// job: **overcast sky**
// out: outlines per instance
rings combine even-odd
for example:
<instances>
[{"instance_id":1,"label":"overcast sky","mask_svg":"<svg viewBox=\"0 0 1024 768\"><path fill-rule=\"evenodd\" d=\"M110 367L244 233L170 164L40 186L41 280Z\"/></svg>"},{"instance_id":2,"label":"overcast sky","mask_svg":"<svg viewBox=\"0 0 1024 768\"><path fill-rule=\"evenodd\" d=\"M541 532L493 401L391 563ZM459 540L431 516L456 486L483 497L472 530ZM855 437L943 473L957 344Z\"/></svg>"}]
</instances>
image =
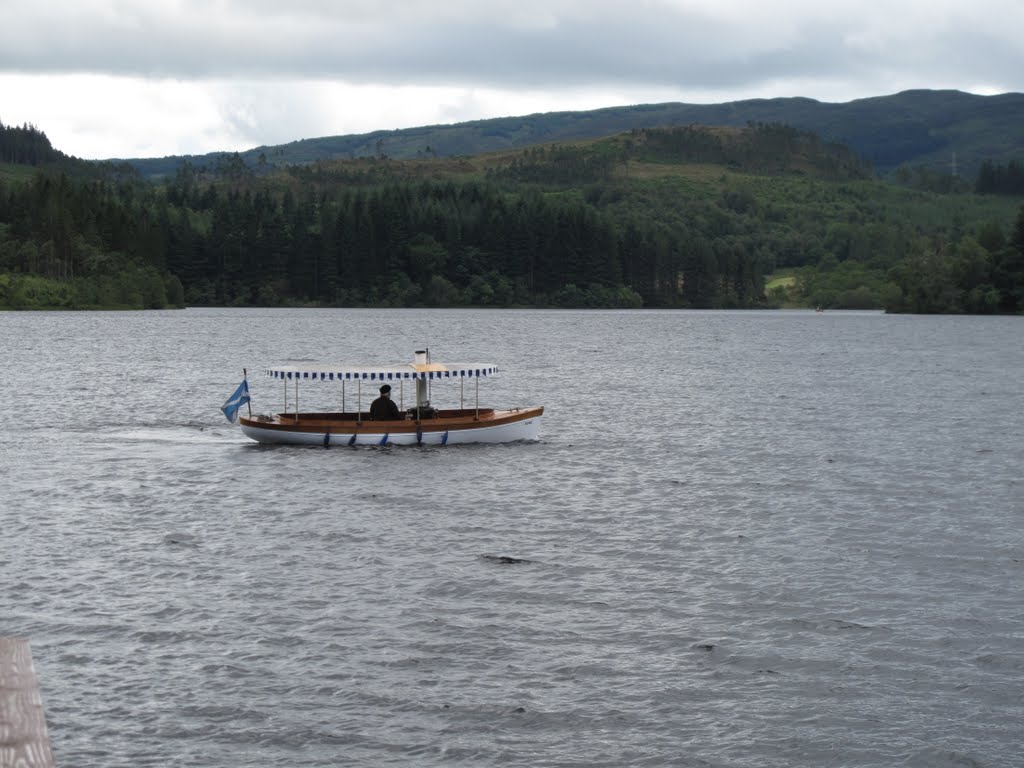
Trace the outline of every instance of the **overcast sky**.
<instances>
[{"instance_id":1,"label":"overcast sky","mask_svg":"<svg viewBox=\"0 0 1024 768\"><path fill-rule=\"evenodd\" d=\"M714 103L757 97L804 96L837 103L914 88L956 89L983 94L1024 91L1024 0L774 0L161 0L4 0L0 36L0 122L9 125L33 124L45 132L57 149L83 158L146 157L244 149L301 139L540 112L671 101Z\"/></svg>"}]
</instances>

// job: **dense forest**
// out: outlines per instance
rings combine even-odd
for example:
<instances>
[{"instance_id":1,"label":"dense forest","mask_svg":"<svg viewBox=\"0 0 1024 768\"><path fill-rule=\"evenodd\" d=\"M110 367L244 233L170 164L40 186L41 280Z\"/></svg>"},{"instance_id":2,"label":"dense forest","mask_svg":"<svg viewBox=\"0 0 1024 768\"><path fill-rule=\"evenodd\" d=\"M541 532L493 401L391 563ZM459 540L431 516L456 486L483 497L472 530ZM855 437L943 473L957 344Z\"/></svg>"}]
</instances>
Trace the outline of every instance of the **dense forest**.
<instances>
[{"instance_id":1,"label":"dense forest","mask_svg":"<svg viewBox=\"0 0 1024 768\"><path fill-rule=\"evenodd\" d=\"M847 148L780 124L751 124L743 128L686 127L638 130L594 141L548 145L470 158L424 157L400 161L384 156L274 168L225 154L211 167L181 166L173 178L152 184L125 167L96 163L88 174L82 163L45 150L50 142L34 127L0 129L0 232L0 306L12 308L166 307L190 305L688 307L824 306L919 312L1020 312L1024 307L1024 210L1011 189L984 187L993 194L927 192L882 182ZM989 165L986 178L1011 177L1019 166Z\"/></svg>"},{"instance_id":2,"label":"dense forest","mask_svg":"<svg viewBox=\"0 0 1024 768\"><path fill-rule=\"evenodd\" d=\"M1014 160L1004 166L990 161L984 162L979 171L974 190L979 194L992 194L1024 196L1024 163Z\"/></svg>"},{"instance_id":3,"label":"dense forest","mask_svg":"<svg viewBox=\"0 0 1024 768\"><path fill-rule=\"evenodd\" d=\"M52 146L43 132L31 125L24 125L20 127L6 126L0 123L0 162L5 163L39 166L62 159L60 155Z\"/></svg>"}]
</instances>

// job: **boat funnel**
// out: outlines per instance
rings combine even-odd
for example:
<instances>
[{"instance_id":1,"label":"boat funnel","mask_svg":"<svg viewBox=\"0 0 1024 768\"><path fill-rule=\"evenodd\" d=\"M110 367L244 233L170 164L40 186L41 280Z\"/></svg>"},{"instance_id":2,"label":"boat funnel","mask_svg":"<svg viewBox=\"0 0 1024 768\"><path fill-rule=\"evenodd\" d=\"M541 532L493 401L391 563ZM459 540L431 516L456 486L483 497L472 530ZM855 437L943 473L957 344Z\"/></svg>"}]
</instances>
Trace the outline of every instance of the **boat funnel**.
<instances>
[{"instance_id":1,"label":"boat funnel","mask_svg":"<svg viewBox=\"0 0 1024 768\"><path fill-rule=\"evenodd\" d=\"M421 416L421 411L430 407L428 382L422 378L418 378L415 383L416 407L416 415L417 421ZM415 366L426 366L429 362L429 349L425 349L415 351Z\"/></svg>"}]
</instances>

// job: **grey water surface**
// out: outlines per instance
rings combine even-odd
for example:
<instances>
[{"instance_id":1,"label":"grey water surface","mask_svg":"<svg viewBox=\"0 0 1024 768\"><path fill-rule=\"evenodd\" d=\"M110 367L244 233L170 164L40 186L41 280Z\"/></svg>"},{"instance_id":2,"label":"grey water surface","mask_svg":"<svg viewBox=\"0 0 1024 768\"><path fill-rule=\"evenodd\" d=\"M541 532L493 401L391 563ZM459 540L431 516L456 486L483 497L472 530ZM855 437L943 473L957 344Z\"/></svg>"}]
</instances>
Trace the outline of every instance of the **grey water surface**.
<instances>
[{"instance_id":1,"label":"grey water surface","mask_svg":"<svg viewBox=\"0 0 1024 768\"><path fill-rule=\"evenodd\" d=\"M3 436L0 445L0 633L29 637L58 765L79 768L158 766L832 766L993 767L1024 765L1024 319L795 312L367 310L192 310L142 313L0 313ZM282 409L284 386L260 375L262 366L292 360L400 363L426 345L436 361L494 362L503 374L481 385L482 405L546 407L539 444L410 448L262 447L248 441L218 411L248 367L255 413ZM303 409L339 407L341 392L329 384L307 383L298 392ZM459 402L456 386L432 392L436 405Z\"/></svg>"}]
</instances>

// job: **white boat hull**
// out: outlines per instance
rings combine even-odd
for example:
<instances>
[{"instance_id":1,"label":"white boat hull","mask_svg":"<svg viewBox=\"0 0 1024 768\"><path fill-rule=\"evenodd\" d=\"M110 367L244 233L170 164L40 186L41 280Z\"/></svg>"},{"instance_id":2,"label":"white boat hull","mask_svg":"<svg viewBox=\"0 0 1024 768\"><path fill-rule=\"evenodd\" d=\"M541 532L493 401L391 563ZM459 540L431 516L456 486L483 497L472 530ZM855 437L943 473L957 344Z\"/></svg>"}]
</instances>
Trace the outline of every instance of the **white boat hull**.
<instances>
[{"instance_id":1,"label":"white boat hull","mask_svg":"<svg viewBox=\"0 0 1024 768\"><path fill-rule=\"evenodd\" d=\"M386 426L364 421L362 428L356 431L323 429L311 430L307 428L290 430L288 424L279 422L269 425L261 425L250 420L242 420L241 429L246 436L260 443L327 446L444 445L479 443L503 443L537 441L539 437L540 408L538 413L522 419L498 424L456 428L441 426L434 427L425 421L417 431L409 431L409 427L405 425L402 431L388 432Z\"/></svg>"}]
</instances>

